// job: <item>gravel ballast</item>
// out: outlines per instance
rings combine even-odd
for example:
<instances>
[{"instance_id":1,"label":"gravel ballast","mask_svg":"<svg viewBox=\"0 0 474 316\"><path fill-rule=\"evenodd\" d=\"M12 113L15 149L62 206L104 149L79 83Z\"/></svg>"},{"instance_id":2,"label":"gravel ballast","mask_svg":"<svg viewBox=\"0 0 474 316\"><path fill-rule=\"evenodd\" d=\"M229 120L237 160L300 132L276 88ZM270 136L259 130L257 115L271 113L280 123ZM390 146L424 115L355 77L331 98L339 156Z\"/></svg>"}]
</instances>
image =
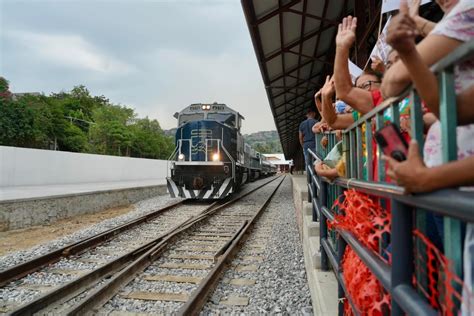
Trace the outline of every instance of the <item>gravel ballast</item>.
<instances>
[{"instance_id":1,"label":"gravel ballast","mask_svg":"<svg viewBox=\"0 0 474 316\"><path fill-rule=\"evenodd\" d=\"M257 314L312 315L311 297L305 270L303 252L296 221L291 189L291 178L287 177L265 212L259 220L245 245L232 263L233 268L228 269L201 314L215 314L253 315ZM231 306L219 304L221 300L231 296L237 295L249 298L249 304L245 306ZM243 278L256 280L256 285L244 286L230 285L227 281L234 278ZM242 264L255 264L259 267L256 272L236 272L235 267ZM257 253L252 245L256 244L265 245L263 253ZM263 257L263 262L257 262L243 256Z\"/></svg>"},{"instance_id":2,"label":"gravel ballast","mask_svg":"<svg viewBox=\"0 0 474 316\"><path fill-rule=\"evenodd\" d=\"M246 242L224 275L202 312L203 315L230 314L255 314L312 315L311 298L306 278L303 254L296 221L291 189L291 179L287 177L254 227ZM40 271L0 289L0 296L10 303L6 305L18 305L37 297L45 289L35 289L34 285L55 286L78 277L73 271L90 271L130 250L130 248L148 241L179 223L203 210L208 204L186 205L180 207L180 216L168 211L152 221L141 226L141 231L138 235L131 230L122 234L113 240L83 254L66 258ZM162 313L166 314L176 312L183 303L178 302L138 300L126 298L127 293L142 292L190 293L199 285L191 283L172 283L164 281L145 281L144 276L172 274L205 278L207 270L193 270L158 267L163 263L211 264L210 260L166 258L167 256L180 254L211 255L208 251L193 250L191 244L181 239L139 276L121 289L117 295L104 305L101 312L106 314L114 311L151 314ZM26 251L20 251L0 258L0 269L14 265L86 237L96 234L177 201L165 195L137 203L134 211L121 216L106 220L70 235L44 244ZM242 214L251 215L263 202L265 198L281 180L277 180L226 209L227 214ZM215 218L209 220L207 224L199 225L190 232L211 231L223 223L223 219L230 222L231 218L223 215L221 219ZM248 304L244 306L223 305L221 301L236 295L249 298ZM228 284L234 278L252 279L257 282L253 285L240 286ZM270 179L265 179L246 185L243 191L247 191ZM257 265L256 271L236 271L243 265ZM62 308L67 308L80 297L63 304ZM235 226L235 231L241 226L239 221ZM221 247L217 240L213 247ZM67 274L70 269L73 273Z\"/></svg>"}]
</instances>

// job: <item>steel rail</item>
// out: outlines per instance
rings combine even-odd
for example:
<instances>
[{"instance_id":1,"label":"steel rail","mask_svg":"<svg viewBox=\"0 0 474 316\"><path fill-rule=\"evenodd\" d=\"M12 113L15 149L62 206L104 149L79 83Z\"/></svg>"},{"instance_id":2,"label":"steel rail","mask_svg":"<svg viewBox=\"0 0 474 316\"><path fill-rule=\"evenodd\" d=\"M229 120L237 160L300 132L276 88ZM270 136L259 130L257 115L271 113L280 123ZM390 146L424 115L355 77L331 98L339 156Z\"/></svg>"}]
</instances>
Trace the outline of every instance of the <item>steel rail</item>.
<instances>
[{"instance_id":1,"label":"steel rail","mask_svg":"<svg viewBox=\"0 0 474 316\"><path fill-rule=\"evenodd\" d=\"M157 217L164 212L174 208L182 204L182 200L147 214L105 231L72 243L60 248L39 256L27 261L11 267L4 270L0 271L0 288L10 282L37 271L46 266L56 262L63 258L76 254L91 248L111 239L118 234L128 230Z\"/></svg>"},{"instance_id":2,"label":"steel rail","mask_svg":"<svg viewBox=\"0 0 474 316\"><path fill-rule=\"evenodd\" d=\"M74 293L80 293L86 290L96 283L98 279L108 276L124 267L127 264L134 260L161 241L167 236L171 234L182 226L187 224L193 219L191 217L153 240L113 260L70 282L56 288L32 301L21 306L10 313L10 315L30 315L52 304L57 302ZM200 213L203 214L216 206L217 202L214 202Z\"/></svg>"},{"instance_id":3,"label":"steel rail","mask_svg":"<svg viewBox=\"0 0 474 316\"><path fill-rule=\"evenodd\" d=\"M240 200L281 177L282 176L278 176L235 198L215 208L209 210L193 218L184 225L182 225L165 237L159 242L142 254L134 261L124 268L107 282L91 293L82 301L77 305L66 311L65 314L70 315L90 315L95 314L97 308L99 308L114 296L118 290L133 280L136 274L142 271L152 264L167 248L171 240L172 240L180 234L186 231L195 225L208 218L215 213Z\"/></svg>"},{"instance_id":4,"label":"steel rail","mask_svg":"<svg viewBox=\"0 0 474 316\"><path fill-rule=\"evenodd\" d=\"M248 235L248 233L266 208L267 208L274 196L285 179L285 176L283 178L274 190L266 200L250 221L245 221L243 225L229 242L228 247L219 259L214 267L200 284L198 288L193 292L189 300L178 310L177 315L199 315L200 311L207 301L208 297L217 285L226 266L235 256L243 242Z\"/></svg>"}]
</instances>

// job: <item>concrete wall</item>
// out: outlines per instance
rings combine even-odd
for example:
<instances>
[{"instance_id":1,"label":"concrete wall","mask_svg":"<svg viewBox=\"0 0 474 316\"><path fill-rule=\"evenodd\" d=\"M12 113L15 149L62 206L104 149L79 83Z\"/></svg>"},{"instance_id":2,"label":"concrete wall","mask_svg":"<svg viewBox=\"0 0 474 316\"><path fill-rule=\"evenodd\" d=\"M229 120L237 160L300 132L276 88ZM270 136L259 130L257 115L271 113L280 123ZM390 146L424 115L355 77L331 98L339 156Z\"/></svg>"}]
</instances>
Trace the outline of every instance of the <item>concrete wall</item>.
<instances>
[{"instance_id":1,"label":"concrete wall","mask_svg":"<svg viewBox=\"0 0 474 316\"><path fill-rule=\"evenodd\" d=\"M158 179L160 183L166 184L167 162L163 160L144 159L77 153L10 147L0 146L0 187L45 185L52 184L65 184L120 181L147 180Z\"/></svg>"},{"instance_id":2,"label":"concrete wall","mask_svg":"<svg viewBox=\"0 0 474 316\"><path fill-rule=\"evenodd\" d=\"M11 202L0 203L0 232L15 229L20 229L36 225L49 225L61 219L79 215L93 213L108 208L127 205L141 200L160 195L166 194L166 186L162 185L154 186L95 192L46 199Z\"/></svg>"}]
</instances>

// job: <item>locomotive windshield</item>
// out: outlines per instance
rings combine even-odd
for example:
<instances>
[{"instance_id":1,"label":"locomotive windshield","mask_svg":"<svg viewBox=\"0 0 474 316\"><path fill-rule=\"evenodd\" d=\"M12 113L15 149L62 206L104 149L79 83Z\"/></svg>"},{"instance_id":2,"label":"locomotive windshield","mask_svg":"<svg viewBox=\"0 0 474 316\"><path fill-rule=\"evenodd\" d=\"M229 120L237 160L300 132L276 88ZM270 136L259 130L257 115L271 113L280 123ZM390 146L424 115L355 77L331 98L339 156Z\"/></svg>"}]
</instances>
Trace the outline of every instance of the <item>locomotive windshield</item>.
<instances>
[{"instance_id":1,"label":"locomotive windshield","mask_svg":"<svg viewBox=\"0 0 474 316\"><path fill-rule=\"evenodd\" d=\"M214 120L229 125L233 127L236 127L236 122L235 115L231 113L208 113L207 115L207 119Z\"/></svg>"},{"instance_id":2,"label":"locomotive windshield","mask_svg":"<svg viewBox=\"0 0 474 316\"><path fill-rule=\"evenodd\" d=\"M204 119L204 113L193 113L189 114L181 114L179 118L179 125L183 125L184 124L191 121L202 120Z\"/></svg>"}]
</instances>

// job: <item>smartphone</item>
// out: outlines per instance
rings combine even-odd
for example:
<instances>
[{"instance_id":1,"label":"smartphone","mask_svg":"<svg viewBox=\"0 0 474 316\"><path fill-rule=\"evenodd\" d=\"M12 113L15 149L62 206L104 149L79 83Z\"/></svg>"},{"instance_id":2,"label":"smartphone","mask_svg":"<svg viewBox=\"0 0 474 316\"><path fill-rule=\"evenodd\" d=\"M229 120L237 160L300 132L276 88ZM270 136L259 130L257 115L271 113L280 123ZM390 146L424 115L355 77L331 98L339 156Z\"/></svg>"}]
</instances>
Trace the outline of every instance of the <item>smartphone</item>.
<instances>
[{"instance_id":1,"label":"smartphone","mask_svg":"<svg viewBox=\"0 0 474 316\"><path fill-rule=\"evenodd\" d=\"M390 122L389 124L378 130L375 134L375 139L381 148L384 155L389 156L393 158L398 161L402 161L406 160L407 155L408 151L408 145L406 141L402 135L397 125Z\"/></svg>"}]
</instances>

